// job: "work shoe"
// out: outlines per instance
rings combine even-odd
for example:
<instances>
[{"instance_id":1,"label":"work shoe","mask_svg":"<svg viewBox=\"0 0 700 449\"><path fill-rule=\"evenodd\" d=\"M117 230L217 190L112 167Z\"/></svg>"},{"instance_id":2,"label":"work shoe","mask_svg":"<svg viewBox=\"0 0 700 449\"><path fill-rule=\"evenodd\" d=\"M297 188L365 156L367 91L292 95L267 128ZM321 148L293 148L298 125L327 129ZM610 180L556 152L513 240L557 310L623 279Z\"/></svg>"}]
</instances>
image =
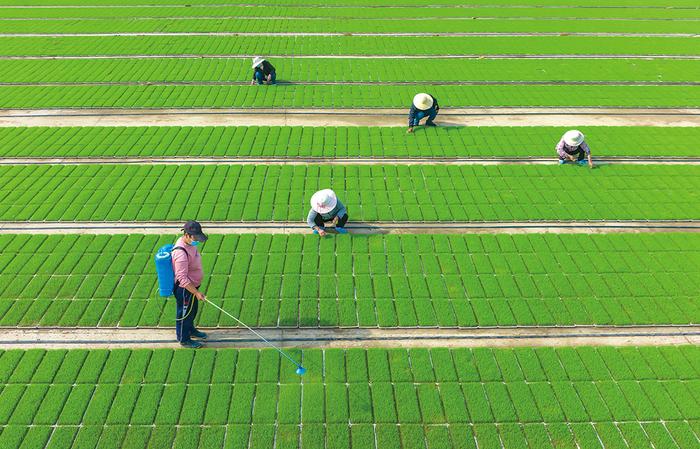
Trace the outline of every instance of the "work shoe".
<instances>
[{"instance_id":1,"label":"work shoe","mask_svg":"<svg viewBox=\"0 0 700 449\"><path fill-rule=\"evenodd\" d=\"M199 342L191 340L187 340L187 341L180 342L181 346L187 348L194 349L198 349L203 347L203 344Z\"/></svg>"},{"instance_id":2,"label":"work shoe","mask_svg":"<svg viewBox=\"0 0 700 449\"><path fill-rule=\"evenodd\" d=\"M431 127L437 126L433 121L427 121L425 124L425 126L433 126Z\"/></svg>"},{"instance_id":3,"label":"work shoe","mask_svg":"<svg viewBox=\"0 0 700 449\"><path fill-rule=\"evenodd\" d=\"M559 165L563 165L566 164L567 161L563 159L559 159L558 161Z\"/></svg>"},{"instance_id":4,"label":"work shoe","mask_svg":"<svg viewBox=\"0 0 700 449\"><path fill-rule=\"evenodd\" d=\"M195 331L191 332L191 337L192 337L205 340L206 339L208 338L208 335L204 332L197 330L193 330Z\"/></svg>"},{"instance_id":5,"label":"work shoe","mask_svg":"<svg viewBox=\"0 0 700 449\"><path fill-rule=\"evenodd\" d=\"M587 163L587 161L585 160L579 160L581 161L577 161L578 165L586 165Z\"/></svg>"},{"instance_id":6,"label":"work shoe","mask_svg":"<svg viewBox=\"0 0 700 449\"><path fill-rule=\"evenodd\" d=\"M349 232L343 227L335 227L336 231L340 234L346 234Z\"/></svg>"}]
</instances>

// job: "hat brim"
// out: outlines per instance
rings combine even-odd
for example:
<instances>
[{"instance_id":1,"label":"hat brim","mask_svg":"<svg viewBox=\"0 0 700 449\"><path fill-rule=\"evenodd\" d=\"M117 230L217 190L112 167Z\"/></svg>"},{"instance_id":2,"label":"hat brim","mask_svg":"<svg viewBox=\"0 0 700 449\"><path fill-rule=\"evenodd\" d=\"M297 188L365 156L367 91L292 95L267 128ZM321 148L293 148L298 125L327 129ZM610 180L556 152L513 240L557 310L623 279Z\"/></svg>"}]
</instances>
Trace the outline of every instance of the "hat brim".
<instances>
[{"instance_id":1,"label":"hat brim","mask_svg":"<svg viewBox=\"0 0 700 449\"><path fill-rule=\"evenodd\" d=\"M193 239L199 242L205 242L208 240L208 236L207 235L202 233L203 234L196 234L192 235Z\"/></svg>"},{"instance_id":2,"label":"hat brim","mask_svg":"<svg viewBox=\"0 0 700 449\"><path fill-rule=\"evenodd\" d=\"M335 205L331 206L333 207L314 207L314 211L320 214L326 214L332 211L335 207Z\"/></svg>"},{"instance_id":3,"label":"hat brim","mask_svg":"<svg viewBox=\"0 0 700 449\"><path fill-rule=\"evenodd\" d=\"M326 214L334 210L337 205L337 198L333 198L333 199L330 204L322 206L317 205L313 205L312 208L315 212L322 214Z\"/></svg>"},{"instance_id":4,"label":"hat brim","mask_svg":"<svg viewBox=\"0 0 700 449\"><path fill-rule=\"evenodd\" d=\"M431 97L427 97L424 101L414 101L413 103L415 107L421 110L427 110L433 107L434 103L434 102Z\"/></svg>"}]
</instances>

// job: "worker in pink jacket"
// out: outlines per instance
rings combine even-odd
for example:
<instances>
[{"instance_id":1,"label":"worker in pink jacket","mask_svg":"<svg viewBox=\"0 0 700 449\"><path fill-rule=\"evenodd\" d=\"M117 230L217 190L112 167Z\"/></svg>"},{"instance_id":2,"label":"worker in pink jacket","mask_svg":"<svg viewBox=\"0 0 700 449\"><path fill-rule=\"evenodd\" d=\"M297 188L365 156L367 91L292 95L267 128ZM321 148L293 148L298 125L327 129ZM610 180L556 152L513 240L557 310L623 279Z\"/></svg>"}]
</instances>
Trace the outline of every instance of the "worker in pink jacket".
<instances>
[{"instance_id":1,"label":"worker in pink jacket","mask_svg":"<svg viewBox=\"0 0 700 449\"><path fill-rule=\"evenodd\" d=\"M197 349L203 346L201 342L192 340L193 337L199 339L207 339L207 334L196 329L194 323L198 308L198 301L203 301L207 298L199 289L203 279L203 270L201 256L197 248L198 243L206 241L208 237L203 233L201 225L195 221L188 221L183 228L183 236L175 243L172 253L172 260L175 277L175 284L174 295L176 299L176 333L177 339L183 347Z\"/></svg>"}]
</instances>

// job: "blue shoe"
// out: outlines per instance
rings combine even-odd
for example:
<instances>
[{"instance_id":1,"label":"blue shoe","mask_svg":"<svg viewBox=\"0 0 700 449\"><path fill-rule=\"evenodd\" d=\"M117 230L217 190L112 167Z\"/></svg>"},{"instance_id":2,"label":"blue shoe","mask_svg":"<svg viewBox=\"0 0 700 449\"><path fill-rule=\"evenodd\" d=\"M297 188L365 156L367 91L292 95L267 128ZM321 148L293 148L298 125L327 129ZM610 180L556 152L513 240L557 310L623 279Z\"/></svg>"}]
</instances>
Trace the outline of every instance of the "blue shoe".
<instances>
[{"instance_id":1,"label":"blue shoe","mask_svg":"<svg viewBox=\"0 0 700 449\"><path fill-rule=\"evenodd\" d=\"M587 165L587 161L585 160L579 160L581 161L577 161L578 165Z\"/></svg>"},{"instance_id":2,"label":"blue shoe","mask_svg":"<svg viewBox=\"0 0 700 449\"><path fill-rule=\"evenodd\" d=\"M314 233L312 234L318 235L318 231L316 230L311 231Z\"/></svg>"},{"instance_id":3,"label":"blue shoe","mask_svg":"<svg viewBox=\"0 0 700 449\"><path fill-rule=\"evenodd\" d=\"M195 330L191 332L191 337L200 339L204 340L208 338L208 335L204 332L203 332L196 329Z\"/></svg>"},{"instance_id":4,"label":"blue shoe","mask_svg":"<svg viewBox=\"0 0 700 449\"><path fill-rule=\"evenodd\" d=\"M335 227L336 231L340 234L346 234L349 232L343 227Z\"/></svg>"},{"instance_id":5,"label":"blue shoe","mask_svg":"<svg viewBox=\"0 0 700 449\"><path fill-rule=\"evenodd\" d=\"M564 165L566 162L567 161L563 159L559 159L558 161L559 165Z\"/></svg>"}]
</instances>

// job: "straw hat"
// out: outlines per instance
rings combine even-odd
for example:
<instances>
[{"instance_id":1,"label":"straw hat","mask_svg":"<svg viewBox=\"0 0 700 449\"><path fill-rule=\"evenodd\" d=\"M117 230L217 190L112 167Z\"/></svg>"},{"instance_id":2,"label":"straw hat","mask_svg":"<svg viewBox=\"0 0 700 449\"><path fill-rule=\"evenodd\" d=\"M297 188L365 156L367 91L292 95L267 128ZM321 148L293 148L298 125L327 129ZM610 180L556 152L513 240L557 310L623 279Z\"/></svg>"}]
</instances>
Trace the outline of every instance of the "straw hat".
<instances>
[{"instance_id":1,"label":"straw hat","mask_svg":"<svg viewBox=\"0 0 700 449\"><path fill-rule=\"evenodd\" d=\"M311 206L314 211L321 214L325 214L330 212L334 209L337 204L337 199L336 195L333 190L329 189L325 189L315 193L311 199Z\"/></svg>"},{"instance_id":2,"label":"straw hat","mask_svg":"<svg viewBox=\"0 0 700 449\"><path fill-rule=\"evenodd\" d=\"M576 130L571 130L566 132L563 137L564 141L567 145L572 147L581 145L584 140L584 135L580 131Z\"/></svg>"},{"instance_id":3,"label":"straw hat","mask_svg":"<svg viewBox=\"0 0 700 449\"><path fill-rule=\"evenodd\" d=\"M414 96L413 105L417 108L421 110L425 110L429 109L433 106L434 102L433 98L429 95L425 93L420 93Z\"/></svg>"},{"instance_id":4,"label":"straw hat","mask_svg":"<svg viewBox=\"0 0 700 449\"><path fill-rule=\"evenodd\" d=\"M263 62L265 61L265 59L261 57L258 56L253 58L252 68L255 68Z\"/></svg>"}]
</instances>

